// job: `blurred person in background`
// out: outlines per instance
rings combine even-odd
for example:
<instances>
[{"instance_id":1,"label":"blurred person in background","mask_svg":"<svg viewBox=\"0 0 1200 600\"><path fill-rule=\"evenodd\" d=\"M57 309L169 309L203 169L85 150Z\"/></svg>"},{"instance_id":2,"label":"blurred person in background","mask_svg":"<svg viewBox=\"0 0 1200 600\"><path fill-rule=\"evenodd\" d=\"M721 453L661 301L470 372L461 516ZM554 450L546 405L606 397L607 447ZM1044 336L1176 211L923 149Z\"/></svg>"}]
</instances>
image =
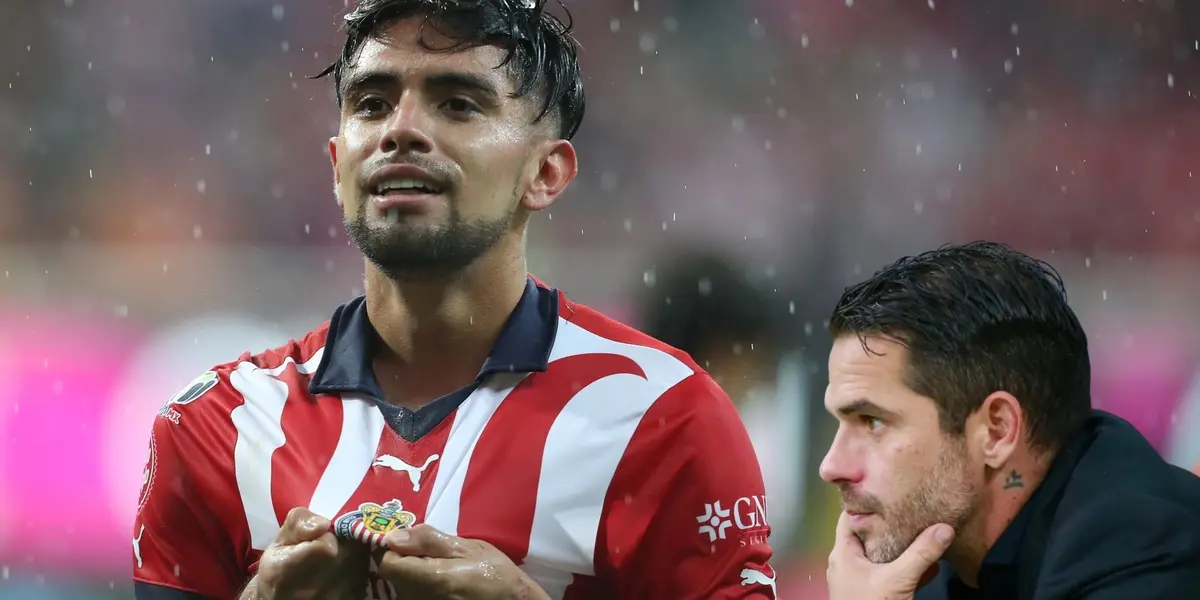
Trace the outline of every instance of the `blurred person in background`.
<instances>
[{"instance_id":1,"label":"blurred person in background","mask_svg":"<svg viewBox=\"0 0 1200 600\"><path fill-rule=\"evenodd\" d=\"M532 213L549 208L578 173L571 142L585 111L576 44L564 22L525 0L364 0L348 16L345 49L330 69L342 111L338 134L329 142L336 193L351 239L366 259L366 294L338 307L327 324L279 348L226 363L201 375L162 407L153 427L148 464L132 542L135 590L138 599L339 597L512 598L616 597L634 599L775 598L765 492L752 445L727 395L685 354L575 302L527 275L525 229Z\"/></svg>"},{"instance_id":2,"label":"blurred person in background","mask_svg":"<svg viewBox=\"0 0 1200 600\"><path fill-rule=\"evenodd\" d=\"M785 554L795 536L802 512L804 473L795 465L804 464L807 408L807 376L796 355L787 352L776 304L768 293L749 278L734 258L709 251L681 249L654 268L654 285L649 287L642 303L640 320L650 335L688 353L730 395L747 427L761 466L769 501L768 510L772 531L770 544L777 553Z\"/></svg>"},{"instance_id":3,"label":"blurred person in background","mask_svg":"<svg viewBox=\"0 0 1200 600\"><path fill-rule=\"evenodd\" d=\"M829 325L834 337L825 407L838 421L839 429L821 467L821 478L841 488L843 506L828 572L831 599L910 598L929 568L942 558L936 578L916 595L920 599L1174 599L1194 596L1200 588L1200 478L1165 462L1143 436L1127 422L1091 407L1091 372L1086 335L1067 301L1063 282L1052 267L996 243L975 243L949 247L902 259L846 290L833 312Z\"/></svg>"}]
</instances>

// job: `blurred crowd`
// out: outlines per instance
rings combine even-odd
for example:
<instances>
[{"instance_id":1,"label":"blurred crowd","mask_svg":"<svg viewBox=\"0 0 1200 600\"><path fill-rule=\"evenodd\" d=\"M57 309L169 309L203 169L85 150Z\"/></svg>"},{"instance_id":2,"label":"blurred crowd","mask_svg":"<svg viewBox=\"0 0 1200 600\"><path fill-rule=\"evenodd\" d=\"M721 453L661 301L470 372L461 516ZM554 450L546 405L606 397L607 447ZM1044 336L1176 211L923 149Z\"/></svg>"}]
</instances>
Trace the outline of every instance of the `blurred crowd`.
<instances>
[{"instance_id":1,"label":"blurred crowd","mask_svg":"<svg viewBox=\"0 0 1200 600\"><path fill-rule=\"evenodd\" d=\"M902 2L892 0L567 0L581 45L589 109L578 138L581 175L563 200L533 225L533 272L580 300L655 332L697 354L740 402L778 498L774 515L783 597L819 598L837 498L814 474L832 432L822 410L825 316L843 287L893 258L952 241L985 238L1003 241L1048 260L1062 271L1092 341L1096 404L1127 417L1181 464L1200 461L1200 223L1200 3L1171 0L1128 2L1001 0ZM306 331L361 288L361 265L347 242L333 198L325 145L338 120L330 81L312 79L338 52L343 1L4 0L0 15L0 212L0 377L13 384L0 391L0 588L7 599L128 597L128 532L152 412L170 393L209 365ZM48 507L46 502L74 503L112 495L112 524L96 530L93 553L37 538L60 511L84 518L85 508ZM66 450L30 433L66 421L89 441ZM62 464L90 452L100 459Z\"/></svg>"}]
</instances>

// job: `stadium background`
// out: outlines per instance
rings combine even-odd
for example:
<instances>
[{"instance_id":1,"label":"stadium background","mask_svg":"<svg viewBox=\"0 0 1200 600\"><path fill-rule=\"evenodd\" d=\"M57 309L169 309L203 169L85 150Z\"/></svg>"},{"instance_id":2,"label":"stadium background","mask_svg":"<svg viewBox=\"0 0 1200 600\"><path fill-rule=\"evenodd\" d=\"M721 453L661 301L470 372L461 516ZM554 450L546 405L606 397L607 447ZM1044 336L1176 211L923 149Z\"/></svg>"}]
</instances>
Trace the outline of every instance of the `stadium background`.
<instances>
[{"instance_id":1,"label":"stadium background","mask_svg":"<svg viewBox=\"0 0 1200 600\"><path fill-rule=\"evenodd\" d=\"M1006 1L570 0L583 48L589 114L577 140L582 163L579 181L532 229L532 271L578 299L640 325L675 257L699 249L722 256L768 294L763 309L802 377L772 400L749 399L757 415L798 414L793 435L760 437L760 449L797 498L774 508L782 598L819 598L837 497L814 476L832 428L820 410L824 355L823 318L842 287L895 257L951 241L996 238L1052 261L1063 273L1092 341L1096 403L1131 419L1175 462L1200 464L1200 68L1200 2ZM0 408L0 597L18 599L129 598L131 525L150 423L159 404L206 367L304 332L361 289L361 264L346 240L332 197L324 144L337 123L328 82L305 79L325 66L338 45L342 0L267 2L240 0L5 0L0 11ZM773 373L777 354L743 350Z\"/></svg>"}]
</instances>

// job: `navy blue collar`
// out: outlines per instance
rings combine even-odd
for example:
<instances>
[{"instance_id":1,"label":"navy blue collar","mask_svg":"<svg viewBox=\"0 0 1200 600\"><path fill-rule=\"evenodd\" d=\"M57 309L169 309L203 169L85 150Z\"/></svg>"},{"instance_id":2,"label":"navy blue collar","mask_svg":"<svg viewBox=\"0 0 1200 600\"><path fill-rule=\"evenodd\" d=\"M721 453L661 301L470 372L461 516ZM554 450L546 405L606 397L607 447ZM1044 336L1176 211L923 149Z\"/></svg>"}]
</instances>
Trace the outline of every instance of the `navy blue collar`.
<instances>
[{"instance_id":1,"label":"navy blue collar","mask_svg":"<svg viewBox=\"0 0 1200 600\"><path fill-rule=\"evenodd\" d=\"M372 352L378 336L368 317L365 299L363 295L342 305L334 313L330 321L324 353L309 386L310 394L333 393L360 393L382 400L383 394L373 373ZM479 374L480 379L489 374L505 372L537 372L546 371L557 330L559 299L557 290L541 286L530 276L525 292L505 324Z\"/></svg>"}]
</instances>

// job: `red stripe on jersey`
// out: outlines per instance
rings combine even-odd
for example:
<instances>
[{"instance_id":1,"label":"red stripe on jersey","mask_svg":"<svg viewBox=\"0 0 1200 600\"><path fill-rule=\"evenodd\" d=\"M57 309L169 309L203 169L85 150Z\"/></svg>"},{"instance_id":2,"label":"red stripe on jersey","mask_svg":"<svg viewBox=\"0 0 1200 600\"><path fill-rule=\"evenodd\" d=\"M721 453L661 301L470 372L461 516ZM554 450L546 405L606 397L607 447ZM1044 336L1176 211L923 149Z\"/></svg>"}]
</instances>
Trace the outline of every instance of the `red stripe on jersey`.
<instances>
[{"instance_id":1,"label":"red stripe on jersey","mask_svg":"<svg viewBox=\"0 0 1200 600\"><path fill-rule=\"evenodd\" d=\"M593 354L569 357L555 362L552 369L526 378L500 405L480 435L464 480L459 509L458 536L474 539L487 539L519 564L528 551L537 500L543 455L549 430L568 402L582 389L601 378L624 373L645 377L641 367L628 357L610 354Z\"/></svg>"},{"instance_id":2,"label":"red stripe on jersey","mask_svg":"<svg viewBox=\"0 0 1200 600\"><path fill-rule=\"evenodd\" d=\"M343 403L340 398L319 396L312 400L292 394L283 409L281 423L285 441L283 446L274 452L271 459L271 499L280 525L284 522L289 511L296 506L309 506L312 496L336 449L342 431ZM300 375L294 366L290 366L279 376L291 389L306 388L308 377Z\"/></svg>"}]
</instances>

